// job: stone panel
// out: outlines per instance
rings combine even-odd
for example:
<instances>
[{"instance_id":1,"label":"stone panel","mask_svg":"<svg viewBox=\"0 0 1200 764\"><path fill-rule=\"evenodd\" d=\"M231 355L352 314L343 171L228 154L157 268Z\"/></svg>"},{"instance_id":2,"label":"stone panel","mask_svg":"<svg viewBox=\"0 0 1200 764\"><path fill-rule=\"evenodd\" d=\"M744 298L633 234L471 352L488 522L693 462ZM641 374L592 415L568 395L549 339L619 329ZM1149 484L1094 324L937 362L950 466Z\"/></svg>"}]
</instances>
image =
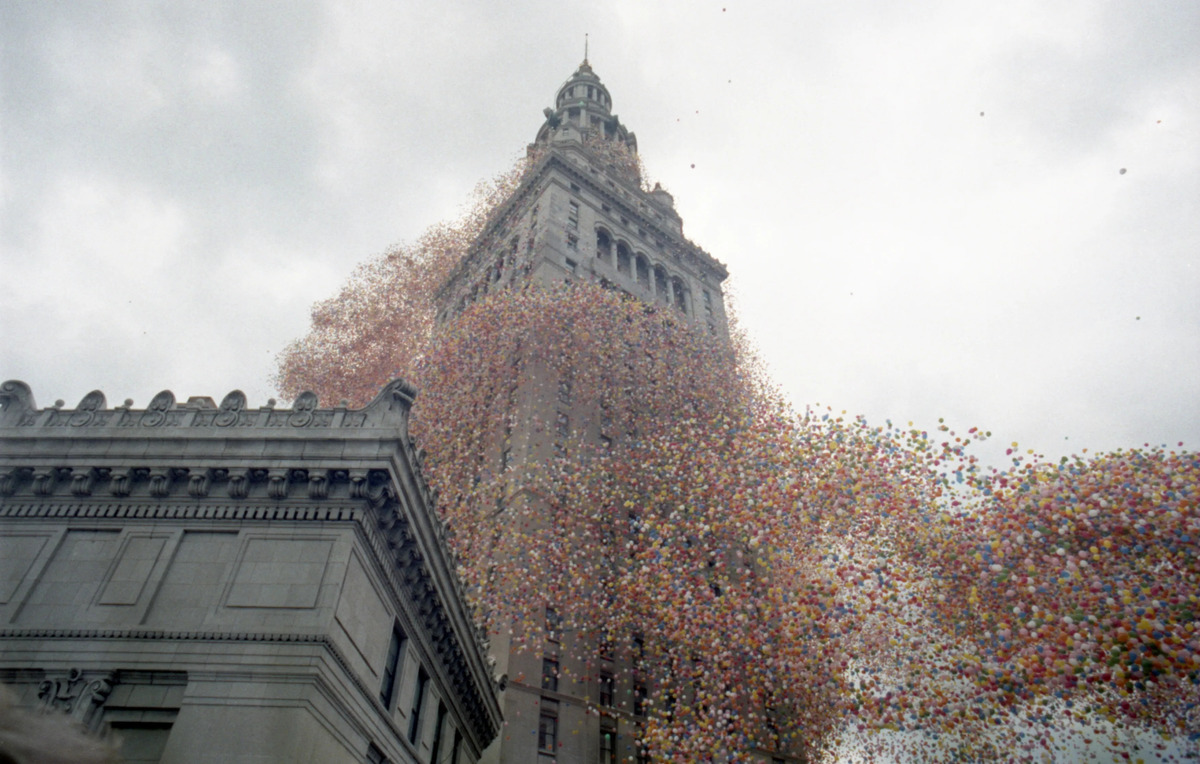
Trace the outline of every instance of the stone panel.
<instances>
[{"instance_id":1,"label":"stone panel","mask_svg":"<svg viewBox=\"0 0 1200 764\"><path fill-rule=\"evenodd\" d=\"M7 534L0 537L0 605L8 603L29 574L51 535L50 533L42 534Z\"/></svg>"},{"instance_id":2,"label":"stone panel","mask_svg":"<svg viewBox=\"0 0 1200 764\"><path fill-rule=\"evenodd\" d=\"M336 618L369 673L375 677L379 676L382 662L385 658L392 630L388 614L392 608L386 607L375 586L371 581L357 555L351 555L336 611Z\"/></svg>"},{"instance_id":3,"label":"stone panel","mask_svg":"<svg viewBox=\"0 0 1200 764\"><path fill-rule=\"evenodd\" d=\"M200 628L208 616L216 607L219 597L237 555L239 534L233 532L186 531L183 535L154 599L146 619L146 625L159 628L186 629Z\"/></svg>"},{"instance_id":4,"label":"stone panel","mask_svg":"<svg viewBox=\"0 0 1200 764\"><path fill-rule=\"evenodd\" d=\"M87 611L116 555L119 542L119 532L115 530L70 530L49 562L40 579L35 585L17 619L17 623L35 623L41 626L56 626L76 623L87 618Z\"/></svg>"},{"instance_id":5,"label":"stone panel","mask_svg":"<svg viewBox=\"0 0 1200 764\"><path fill-rule=\"evenodd\" d=\"M332 549L332 541L328 539L288 539L253 537L246 541L226 602L226 607L239 607L309 609L316 606L322 582Z\"/></svg>"},{"instance_id":6,"label":"stone panel","mask_svg":"<svg viewBox=\"0 0 1200 764\"><path fill-rule=\"evenodd\" d=\"M102 605L136 605L152 572L162 553L167 536L131 536L127 538L117 563L111 570L109 577L102 587L98 601Z\"/></svg>"}]
</instances>

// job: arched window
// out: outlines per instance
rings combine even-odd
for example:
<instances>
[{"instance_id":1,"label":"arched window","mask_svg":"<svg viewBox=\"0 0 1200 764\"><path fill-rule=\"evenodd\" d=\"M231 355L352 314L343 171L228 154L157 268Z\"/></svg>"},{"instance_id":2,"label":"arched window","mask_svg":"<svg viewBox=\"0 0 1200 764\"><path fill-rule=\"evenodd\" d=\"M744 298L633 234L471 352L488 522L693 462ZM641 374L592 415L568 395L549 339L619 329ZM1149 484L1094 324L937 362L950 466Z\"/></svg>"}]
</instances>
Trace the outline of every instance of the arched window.
<instances>
[{"instance_id":1,"label":"arched window","mask_svg":"<svg viewBox=\"0 0 1200 764\"><path fill-rule=\"evenodd\" d=\"M660 264L654 267L655 287L655 292L656 296L669 302L669 296L667 293L667 274L665 269Z\"/></svg>"},{"instance_id":2,"label":"arched window","mask_svg":"<svg viewBox=\"0 0 1200 764\"><path fill-rule=\"evenodd\" d=\"M617 246L617 266L618 272L628 275L631 271L631 256L627 245L623 242L619 242Z\"/></svg>"},{"instance_id":3,"label":"arched window","mask_svg":"<svg viewBox=\"0 0 1200 764\"><path fill-rule=\"evenodd\" d=\"M644 255L639 254L636 262L637 272L636 279L638 283L648 288L650 284L650 275L649 262Z\"/></svg>"},{"instance_id":4,"label":"arched window","mask_svg":"<svg viewBox=\"0 0 1200 764\"><path fill-rule=\"evenodd\" d=\"M685 286L680 278L674 277L671 282L672 286L672 293L675 307L682 312L686 313L687 309L685 296L686 292Z\"/></svg>"},{"instance_id":5,"label":"arched window","mask_svg":"<svg viewBox=\"0 0 1200 764\"><path fill-rule=\"evenodd\" d=\"M605 229L597 229L596 237L596 256L604 262L611 264L612 252L612 243L611 238Z\"/></svg>"}]
</instances>

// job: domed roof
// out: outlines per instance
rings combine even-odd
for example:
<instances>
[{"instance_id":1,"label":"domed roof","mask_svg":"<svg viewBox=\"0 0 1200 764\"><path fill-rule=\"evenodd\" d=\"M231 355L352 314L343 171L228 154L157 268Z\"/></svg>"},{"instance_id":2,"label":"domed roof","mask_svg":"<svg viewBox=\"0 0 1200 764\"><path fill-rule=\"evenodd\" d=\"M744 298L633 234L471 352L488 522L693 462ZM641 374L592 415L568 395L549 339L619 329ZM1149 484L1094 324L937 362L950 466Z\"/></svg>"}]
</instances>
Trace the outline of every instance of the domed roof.
<instances>
[{"instance_id":1,"label":"domed roof","mask_svg":"<svg viewBox=\"0 0 1200 764\"><path fill-rule=\"evenodd\" d=\"M617 139L636 152L636 139L611 112L611 95L585 57L577 69L559 88L556 95L554 108L545 110L547 119L538 133L536 142L547 141L560 126L569 126L583 134L590 134L607 139Z\"/></svg>"}]
</instances>

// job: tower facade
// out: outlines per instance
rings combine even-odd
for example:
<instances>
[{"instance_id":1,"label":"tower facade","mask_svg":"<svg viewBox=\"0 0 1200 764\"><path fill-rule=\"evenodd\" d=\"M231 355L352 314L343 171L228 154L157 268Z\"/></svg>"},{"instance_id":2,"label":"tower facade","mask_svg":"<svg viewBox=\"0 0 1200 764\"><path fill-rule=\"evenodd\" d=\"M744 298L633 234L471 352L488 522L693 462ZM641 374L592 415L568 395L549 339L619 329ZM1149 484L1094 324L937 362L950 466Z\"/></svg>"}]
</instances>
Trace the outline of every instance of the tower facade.
<instances>
[{"instance_id":1,"label":"tower facade","mask_svg":"<svg viewBox=\"0 0 1200 764\"><path fill-rule=\"evenodd\" d=\"M446 321L491 292L537 284L551 289L587 281L642 302L648 310L669 311L697 331L727 340L728 329L722 285L728 274L725 266L686 238L672 196L659 186L645 186L637 158L637 137L613 114L611 95L586 60L559 88L529 151L530 167L517 189L497 210L467 256L437 292L439 320ZM501 683L505 726L482 760L506 764L609 764L650 761L637 744L655 687L641 663L643 647L638 634L615 635L603 640L561 628L553 601L547 601L545 614L512 614L513 619L544 620L544 628L534 641L517 646L503 631L491 637L491 651ZM513 390L510 422L496 435L490 461L500 471L547 462L568 438L611 446L628 434L613 431L596 401L572 394L570 377L547 365L523 364L519 385ZM537 516L536 498L521 494L506 501L527 503L525 516Z\"/></svg>"}]
</instances>

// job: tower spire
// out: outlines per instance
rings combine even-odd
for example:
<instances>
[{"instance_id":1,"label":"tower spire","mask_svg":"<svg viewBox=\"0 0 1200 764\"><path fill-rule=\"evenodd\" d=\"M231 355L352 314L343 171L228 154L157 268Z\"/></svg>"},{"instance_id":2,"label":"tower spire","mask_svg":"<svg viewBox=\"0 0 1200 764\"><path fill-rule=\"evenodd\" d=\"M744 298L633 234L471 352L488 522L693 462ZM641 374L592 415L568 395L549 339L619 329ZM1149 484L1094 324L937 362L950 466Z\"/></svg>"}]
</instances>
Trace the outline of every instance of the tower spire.
<instances>
[{"instance_id":1,"label":"tower spire","mask_svg":"<svg viewBox=\"0 0 1200 764\"><path fill-rule=\"evenodd\" d=\"M588 62L588 33L585 33L585 53L583 61L586 65Z\"/></svg>"}]
</instances>

